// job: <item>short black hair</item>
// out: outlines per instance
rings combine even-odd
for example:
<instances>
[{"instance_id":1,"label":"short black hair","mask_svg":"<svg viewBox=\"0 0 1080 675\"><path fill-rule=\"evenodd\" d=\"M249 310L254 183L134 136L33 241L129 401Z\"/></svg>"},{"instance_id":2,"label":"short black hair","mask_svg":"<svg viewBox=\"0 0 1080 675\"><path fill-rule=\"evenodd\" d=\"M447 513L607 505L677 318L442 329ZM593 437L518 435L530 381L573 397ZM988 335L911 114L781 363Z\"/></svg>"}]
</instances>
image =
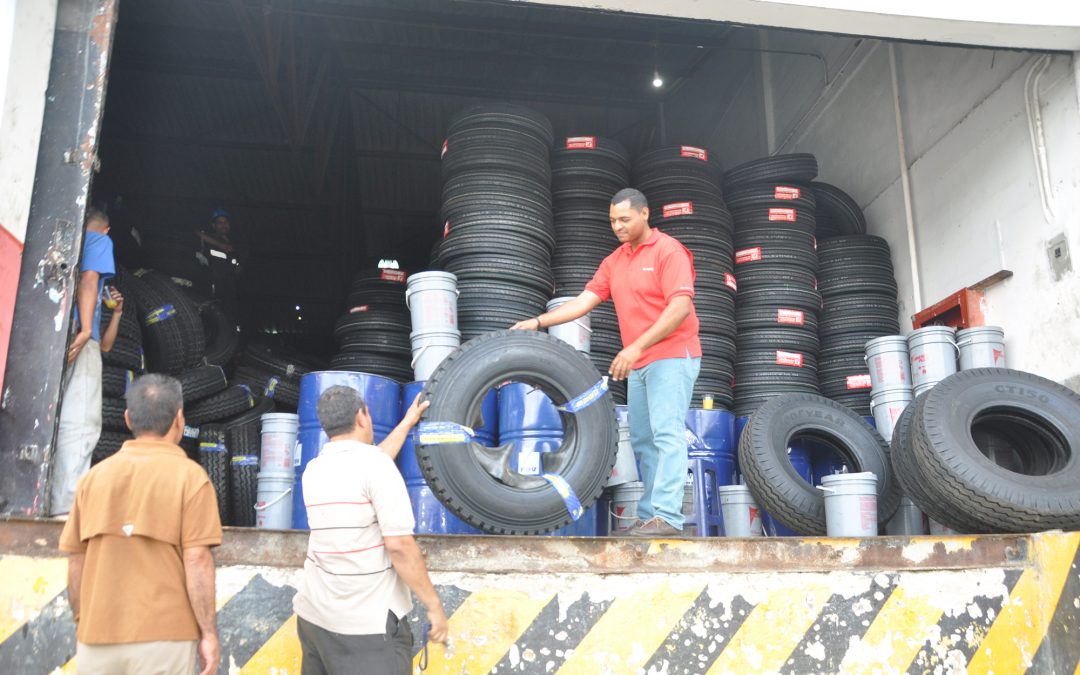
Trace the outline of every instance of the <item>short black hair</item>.
<instances>
[{"instance_id":1,"label":"short black hair","mask_svg":"<svg viewBox=\"0 0 1080 675\"><path fill-rule=\"evenodd\" d=\"M362 396L356 389L342 385L335 385L325 390L320 396L317 402L317 414L320 424L327 435L331 437L350 433L356 428L355 420L357 413L366 409L366 404Z\"/></svg>"},{"instance_id":2,"label":"short black hair","mask_svg":"<svg viewBox=\"0 0 1080 675\"><path fill-rule=\"evenodd\" d=\"M126 395L128 417L133 435L137 437L143 434L163 436L170 430L177 413L183 406L182 384L176 379L166 375L153 373L139 377L128 388Z\"/></svg>"},{"instance_id":3,"label":"short black hair","mask_svg":"<svg viewBox=\"0 0 1080 675\"><path fill-rule=\"evenodd\" d=\"M86 210L86 214L84 220L84 226L96 220L101 220L107 225L109 222L109 216L101 209L94 207L90 207Z\"/></svg>"},{"instance_id":4,"label":"short black hair","mask_svg":"<svg viewBox=\"0 0 1080 675\"><path fill-rule=\"evenodd\" d=\"M614 206L628 200L631 207L638 211L640 211L648 206L648 202L644 194L635 188L624 188L616 193L611 199L610 204Z\"/></svg>"}]
</instances>

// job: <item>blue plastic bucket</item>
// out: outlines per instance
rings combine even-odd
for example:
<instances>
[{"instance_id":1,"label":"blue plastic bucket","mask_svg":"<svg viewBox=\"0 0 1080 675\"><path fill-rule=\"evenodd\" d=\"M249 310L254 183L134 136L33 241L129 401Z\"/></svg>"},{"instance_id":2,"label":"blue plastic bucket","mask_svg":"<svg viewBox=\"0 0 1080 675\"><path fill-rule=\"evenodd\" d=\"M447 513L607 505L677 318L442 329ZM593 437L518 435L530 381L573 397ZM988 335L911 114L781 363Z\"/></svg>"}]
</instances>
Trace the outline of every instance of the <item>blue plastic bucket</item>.
<instances>
[{"instance_id":1,"label":"blue plastic bucket","mask_svg":"<svg viewBox=\"0 0 1080 675\"><path fill-rule=\"evenodd\" d=\"M484 534L480 530L469 525L449 511L431 491L422 474L416 457L414 435L410 433L397 457L397 463L405 482L416 520L416 533L421 534ZM490 446L495 445L495 432L497 417L497 395L493 389L482 402L482 413L485 425L475 430L478 443ZM424 383L419 381L406 384L403 388L403 408L407 407L423 389Z\"/></svg>"},{"instance_id":2,"label":"blue plastic bucket","mask_svg":"<svg viewBox=\"0 0 1080 675\"><path fill-rule=\"evenodd\" d=\"M686 423L688 455L691 460L697 458L711 460L717 464L717 485L737 484L737 444L735 434L735 417L730 411L716 410L692 409L687 412Z\"/></svg>"},{"instance_id":3,"label":"blue plastic bucket","mask_svg":"<svg viewBox=\"0 0 1080 675\"><path fill-rule=\"evenodd\" d=\"M362 373L341 371L320 371L306 374L301 379L299 403L298 407L299 423L298 444L299 456L294 457L295 473L295 488L293 492L293 529L309 529L302 488L302 477L307 464L316 457L324 444L329 440L318 421L317 412L317 403L321 394L330 387L338 385L349 386L360 392L370 412L375 433L374 441L378 444L401 420L401 386L395 381L384 377Z\"/></svg>"}]
</instances>

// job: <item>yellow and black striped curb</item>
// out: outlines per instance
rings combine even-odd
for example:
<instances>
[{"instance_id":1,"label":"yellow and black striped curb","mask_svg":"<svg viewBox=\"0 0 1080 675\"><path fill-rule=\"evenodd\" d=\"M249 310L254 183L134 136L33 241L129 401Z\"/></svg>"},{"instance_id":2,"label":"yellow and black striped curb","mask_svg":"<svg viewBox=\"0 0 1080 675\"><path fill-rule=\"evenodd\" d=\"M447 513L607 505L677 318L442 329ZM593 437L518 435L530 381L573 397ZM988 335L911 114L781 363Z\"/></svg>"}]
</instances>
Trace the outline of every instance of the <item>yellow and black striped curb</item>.
<instances>
[{"instance_id":1,"label":"yellow and black striped curb","mask_svg":"<svg viewBox=\"0 0 1080 675\"><path fill-rule=\"evenodd\" d=\"M602 570L558 574L510 571L500 574L439 571L433 575L449 615L454 648L448 654L440 645L429 648L428 673L670 673L1019 673L1075 673L1080 665L1080 533L1034 535L1023 564L953 569L769 571L607 574ZM292 605L300 569L227 565L218 569L218 623L222 640L221 673L300 673L300 653ZM0 555L0 673L73 672L74 630L65 595L66 559ZM418 638L421 607L409 619ZM923 541L963 547L963 542L927 539Z\"/></svg>"}]
</instances>

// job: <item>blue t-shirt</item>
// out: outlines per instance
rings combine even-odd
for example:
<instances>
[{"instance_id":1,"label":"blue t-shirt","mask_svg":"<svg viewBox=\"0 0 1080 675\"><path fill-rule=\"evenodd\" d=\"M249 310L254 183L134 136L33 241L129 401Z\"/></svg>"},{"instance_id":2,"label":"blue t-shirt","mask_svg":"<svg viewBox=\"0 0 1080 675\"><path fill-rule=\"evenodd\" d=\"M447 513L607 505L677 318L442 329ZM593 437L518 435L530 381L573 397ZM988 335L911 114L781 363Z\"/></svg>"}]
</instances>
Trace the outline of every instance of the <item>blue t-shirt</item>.
<instances>
[{"instance_id":1,"label":"blue t-shirt","mask_svg":"<svg viewBox=\"0 0 1080 675\"><path fill-rule=\"evenodd\" d=\"M97 232L87 231L84 236L84 243L81 267L81 271L93 271L99 274L96 305L91 328L93 340L100 342L101 300L102 291L106 280L115 275L115 265L113 255L113 243L107 235ZM75 318L81 329L82 325L76 300Z\"/></svg>"}]
</instances>

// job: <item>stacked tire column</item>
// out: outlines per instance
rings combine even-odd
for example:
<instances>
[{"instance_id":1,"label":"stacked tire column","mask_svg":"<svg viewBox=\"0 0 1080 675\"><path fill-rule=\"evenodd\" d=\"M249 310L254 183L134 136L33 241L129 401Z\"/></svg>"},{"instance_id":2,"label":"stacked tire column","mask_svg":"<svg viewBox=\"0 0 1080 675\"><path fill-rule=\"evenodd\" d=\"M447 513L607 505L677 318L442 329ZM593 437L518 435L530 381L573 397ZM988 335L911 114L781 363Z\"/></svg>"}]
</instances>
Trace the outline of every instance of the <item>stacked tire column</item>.
<instances>
[{"instance_id":1,"label":"stacked tire column","mask_svg":"<svg viewBox=\"0 0 1080 675\"><path fill-rule=\"evenodd\" d=\"M602 261L620 245L611 228L609 215L611 197L629 184L630 159L627 151L614 140L597 136L572 136L557 144L552 154L552 195L557 246L552 265L556 288L555 296L575 296L581 293ZM590 357L600 373L606 373L612 361L622 348L620 332L613 304L610 300L590 312ZM609 384L616 402L625 403L625 381Z\"/></svg>"},{"instance_id":2,"label":"stacked tire column","mask_svg":"<svg viewBox=\"0 0 1080 675\"><path fill-rule=\"evenodd\" d=\"M403 270L362 270L354 279L348 299L348 311L335 322L334 337L340 352L331 359L331 369L369 373L393 379L399 382L407 382L412 380L410 332L411 326L409 313L405 301L406 275Z\"/></svg>"},{"instance_id":3,"label":"stacked tire column","mask_svg":"<svg viewBox=\"0 0 1080 675\"><path fill-rule=\"evenodd\" d=\"M818 371L820 388L823 395L849 407L860 415L871 416L871 377L865 358L865 345L870 340L899 332L897 288L887 242L879 237L868 235L846 235L820 241L818 249L820 264L819 279L823 308L819 329L821 348Z\"/></svg>"},{"instance_id":4,"label":"stacked tire column","mask_svg":"<svg viewBox=\"0 0 1080 675\"><path fill-rule=\"evenodd\" d=\"M746 417L770 397L793 392L818 393L817 373L818 337L815 331L821 302L816 280L815 202L812 194L794 182L774 181L745 184L738 183L728 188L727 201L735 220L735 275L738 283L736 318L738 332L735 365L735 414Z\"/></svg>"},{"instance_id":5,"label":"stacked tire column","mask_svg":"<svg viewBox=\"0 0 1080 675\"><path fill-rule=\"evenodd\" d=\"M733 402L732 384L735 350L735 279L732 268L733 236L733 220L725 206L721 187L722 169L716 158L707 148L681 145L655 149L642 155L635 164L635 184L648 198L650 209L650 223L678 240L691 251L696 274L694 306L700 323L700 335L703 357L693 396L693 406L701 406L703 398L710 397L720 406L728 408Z\"/></svg>"},{"instance_id":6,"label":"stacked tire column","mask_svg":"<svg viewBox=\"0 0 1080 675\"><path fill-rule=\"evenodd\" d=\"M439 247L437 266L456 275L460 293L458 307L463 342L487 332L505 329L517 321L542 313L554 289L550 260L555 247L550 188L551 177L550 150L554 138L550 122L542 115L525 107L508 104L486 104L465 109L452 120L442 156L444 239Z\"/></svg>"}]
</instances>

